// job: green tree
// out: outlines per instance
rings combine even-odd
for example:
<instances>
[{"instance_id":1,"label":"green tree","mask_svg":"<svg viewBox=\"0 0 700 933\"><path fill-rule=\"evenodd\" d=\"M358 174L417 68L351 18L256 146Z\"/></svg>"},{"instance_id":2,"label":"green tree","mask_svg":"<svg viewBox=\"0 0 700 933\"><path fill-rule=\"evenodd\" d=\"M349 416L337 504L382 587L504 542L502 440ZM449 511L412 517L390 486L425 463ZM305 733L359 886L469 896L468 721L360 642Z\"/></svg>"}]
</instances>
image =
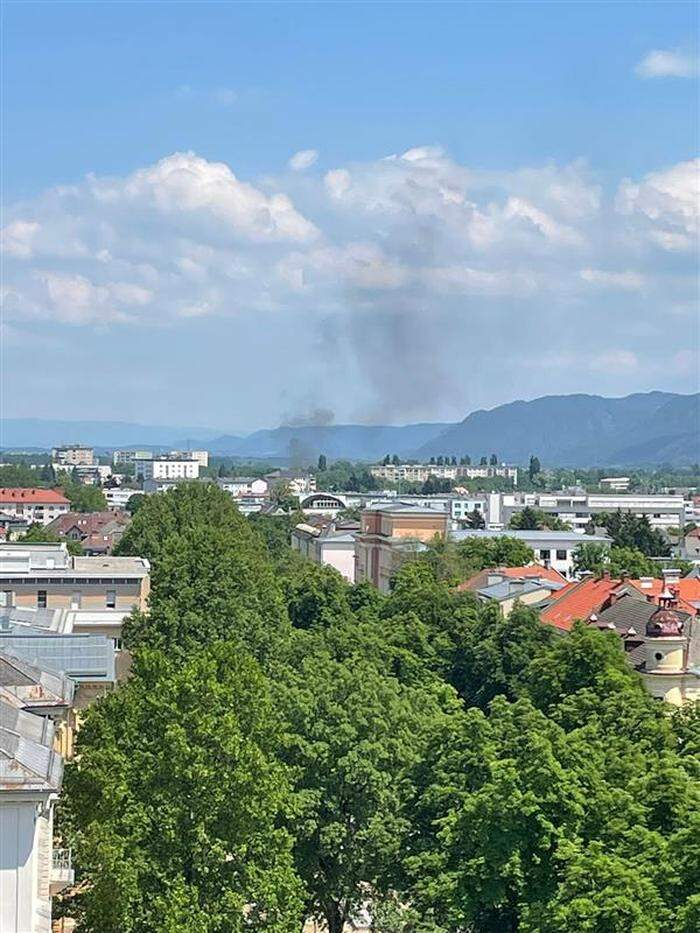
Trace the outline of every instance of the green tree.
<instances>
[{"instance_id":1,"label":"green tree","mask_svg":"<svg viewBox=\"0 0 700 933\"><path fill-rule=\"evenodd\" d=\"M126 504L126 509L132 517L136 514L141 507L146 503L146 496L140 492L135 494L131 495Z\"/></svg>"},{"instance_id":2,"label":"green tree","mask_svg":"<svg viewBox=\"0 0 700 933\"><path fill-rule=\"evenodd\" d=\"M392 456L391 460L392 464L396 466L400 465L401 461L398 455L396 453Z\"/></svg>"},{"instance_id":3,"label":"green tree","mask_svg":"<svg viewBox=\"0 0 700 933\"><path fill-rule=\"evenodd\" d=\"M78 755L66 771L62 801L62 831L74 851L79 882L68 909L83 933L151 933L155 930L191 930L200 933L240 933L251 930L285 933L301 927L302 889L292 863L292 838L283 825L287 820L291 794L285 769L275 758L278 728L266 681L258 667L234 645L220 643L189 659L185 666L177 669L156 652L140 653L131 679L87 711L78 738Z\"/></svg>"},{"instance_id":4,"label":"green tree","mask_svg":"<svg viewBox=\"0 0 700 933\"><path fill-rule=\"evenodd\" d=\"M486 466L487 464L487 458L486 456L482 456L480 459L480 466Z\"/></svg>"},{"instance_id":5,"label":"green tree","mask_svg":"<svg viewBox=\"0 0 700 933\"><path fill-rule=\"evenodd\" d=\"M379 893L394 889L400 877L400 856L411 827L402 808L408 792L407 773L420 760L422 747L439 722L455 709L453 694L440 687L435 692L407 687L378 668L372 658L349 646L350 656L330 655L323 633L299 633L298 643L288 665L274 676L277 704L286 717L282 758L294 777L298 814L295 826L295 864L307 891L307 912L325 920L330 933L340 933L367 896L368 887ZM358 645L359 638L348 640L348 646Z\"/></svg>"},{"instance_id":6,"label":"green tree","mask_svg":"<svg viewBox=\"0 0 700 933\"><path fill-rule=\"evenodd\" d=\"M107 503L103 492L99 487L71 481L62 485L64 495L70 500L72 510L82 512L104 511L107 507Z\"/></svg>"},{"instance_id":7,"label":"green tree","mask_svg":"<svg viewBox=\"0 0 700 933\"><path fill-rule=\"evenodd\" d=\"M646 516L638 516L618 510L611 513L601 513L594 517L594 524L603 526L612 538L615 547L632 549L640 551L647 557L659 556L664 557L670 554L670 546L662 533L652 528Z\"/></svg>"},{"instance_id":8,"label":"green tree","mask_svg":"<svg viewBox=\"0 0 700 933\"><path fill-rule=\"evenodd\" d=\"M541 472L541 465L538 457L534 456L530 457L528 469L528 475L531 482L534 481L535 477Z\"/></svg>"},{"instance_id":9,"label":"green tree","mask_svg":"<svg viewBox=\"0 0 700 933\"><path fill-rule=\"evenodd\" d=\"M321 472L325 472L327 468L327 459L324 454L320 454L318 458L317 469Z\"/></svg>"},{"instance_id":10,"label":"green tree","mask_svg":"<svg viewBox=\"0 0 700 933\"><path fill-rule=\"evenodd\" d=\"M475 508L466 516L465 522L468 527L474 529L484 529L486 525L485 519L482 511Z\"/></svg>"},{"instance_id":11,"label":"green tree","mask_svg":"<svg viewBox=\"0 0 700 933\"><path fill-rule=\"evenodd\" d=\"M498 458L496 454L492 453L490 457L489 462L491 466L496 466L498 463Z\"/></svg>"},{"instance_id":12,"label":"green tree","mask_svg":"<svg viewBox=\"0 0 700 933\"><path fill-rule=\"evenodd\" d=\"M69 554L76 556L83 554L83 548L81 543L61 536L51 529L38 523L32 523L25 534L18 539L20 542L47 543L65 543L67 547Z\"/></svg>"}]
</instances>

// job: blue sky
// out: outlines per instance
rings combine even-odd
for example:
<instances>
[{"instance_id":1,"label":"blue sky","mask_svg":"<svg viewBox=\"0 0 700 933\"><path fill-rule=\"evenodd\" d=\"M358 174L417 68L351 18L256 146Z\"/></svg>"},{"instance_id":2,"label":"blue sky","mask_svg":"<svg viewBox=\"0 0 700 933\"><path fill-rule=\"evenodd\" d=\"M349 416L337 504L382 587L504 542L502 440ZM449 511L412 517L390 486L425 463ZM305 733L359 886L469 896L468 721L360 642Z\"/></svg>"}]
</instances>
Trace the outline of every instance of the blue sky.
<instances>
[{"instance_id":1,"label":"blue sky","mask_svg":"<svg viewBox=\"0 0 700 933\"><path fill-rule=\"evenodd\" d=\"M3 281L3 415L137 420L249 429L328 409L337 420L396 421L457 418L476 408L553 392L585 391L617 394L654 388L697 390L697 224L692 210L698 150L697 6L689 3L292 3L22 3L4 5L2 192L6 241ZM39 352L38 372L26 359Z\"/></svg>"}]
</instances>

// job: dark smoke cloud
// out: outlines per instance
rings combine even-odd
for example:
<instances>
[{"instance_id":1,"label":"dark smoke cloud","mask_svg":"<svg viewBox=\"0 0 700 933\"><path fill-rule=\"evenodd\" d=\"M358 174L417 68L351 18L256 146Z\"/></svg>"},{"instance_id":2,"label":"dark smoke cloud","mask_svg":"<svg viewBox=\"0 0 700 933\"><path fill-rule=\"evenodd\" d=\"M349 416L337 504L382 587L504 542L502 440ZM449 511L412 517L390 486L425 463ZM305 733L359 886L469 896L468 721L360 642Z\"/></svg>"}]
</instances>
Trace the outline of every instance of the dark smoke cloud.
<instances>
[{"instance_id":1,"label":"dark smoke cloud","mask_svg":"<svg viewBox=\"0 0 700 933\"><path fill-rule=\"evenodd\" d=\"M334 423L335 417L333 410L321 407L317 407L307 411L307 412L294 415L284 414L281 423L283 427L287 427L328 426Z\"/></svg>"}]
</instances>

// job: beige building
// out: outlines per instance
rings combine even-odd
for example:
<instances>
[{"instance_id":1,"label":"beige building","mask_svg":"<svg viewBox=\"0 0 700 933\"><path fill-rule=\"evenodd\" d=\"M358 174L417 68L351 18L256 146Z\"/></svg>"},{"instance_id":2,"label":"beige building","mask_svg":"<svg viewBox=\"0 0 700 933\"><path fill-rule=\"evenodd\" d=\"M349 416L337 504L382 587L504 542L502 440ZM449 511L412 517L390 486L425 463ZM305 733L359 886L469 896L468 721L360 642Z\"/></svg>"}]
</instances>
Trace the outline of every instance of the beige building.
<instances>
[{"instance_id":1,"label":"beige building","mask_svg":"<svg viewBox=\"0 0 700 933\"><path fill-rule=\"evenodd\" d=\"M35 523L45 526L70 510L70 502L60 491L52 489L3 487L0 491L0 512L9 517L24 519L30 524Z\"/></svg>"},{"instance_id":2,"label":"beige building","mask_svg":"<svg viewBox=\"0 0 700 933\"><path fill-rule=\"evenodd\" d=\"M66 445L52 448L52 462L55 468L70 468L81 465L93 465L97 462L93 448L82 445Z\"/></svg>"},{"instance_id":3,"label":"beige building","mask_svg":"<svg viewBox=\"0 0 700 933\"><path fill-rule=\"evenodd\" d=\"M446 510L397 501L389 503L381 503L362 512L360 532L355 535L355 582L370 581L383 592L389 592L392 578L403 562L411 557L427 543L437 537L445 538L448 527L448 514Z\"/></svg>"},{"instance_id":4,"label":"beige building","mask_svg":"<svg viewBox=\"0 0 700 933\"><path fill-rule=\"evenodd\" d=\"M91 557L73 556L68 553L66 544L26 544L15 542L0 546L0 591L4 592L9 605L42 609L64 609L89 611L93 613L114 612L128 613L133 608L146 609L150 580L150 564L144 558L101 556Z\"/></svg>"}]
</instances>

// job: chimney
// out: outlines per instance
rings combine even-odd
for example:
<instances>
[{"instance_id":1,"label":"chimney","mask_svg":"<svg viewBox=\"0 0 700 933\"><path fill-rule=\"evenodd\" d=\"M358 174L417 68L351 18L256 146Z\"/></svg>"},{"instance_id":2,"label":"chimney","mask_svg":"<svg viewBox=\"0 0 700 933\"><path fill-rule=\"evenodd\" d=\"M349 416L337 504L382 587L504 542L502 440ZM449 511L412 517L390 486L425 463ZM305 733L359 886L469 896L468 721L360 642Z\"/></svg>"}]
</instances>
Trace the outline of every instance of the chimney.
<instances>
[{"instance_id":1,"label":"chimney","mask_svg":"<svg viewBox=\"0 0 700 933\"><path fill-rule=\"evenodd\" d=\"M488 572L487 577L487 585L492 586L502 582L504 578L504 575L498 572Z\"/></svg>"},{"instance_id":2,"label":"chimney","mask_svg":"<svg viewBox=\"0 0 700 933\"><path fill-rule=\"evenodd\" d=\"M680 570L673 568L664 568L662 572L664 583L667 588L669 584L678 584L680 581Z\"/></svg>"},{"instance_id":3,"label":"chimney","mask_svg":"<svg viewBox=\"0 0 700 933\"><path fill-rule=\"evenodd\" d=\"M646 576L644 577L640 577L640 588L645 589L651 589L653 586L654 578Z\"/></svg>"},{"instance_id":4,"label":"chimney","mask_svg":"<svg viewBox=\"0 0 700 933\"><path fill-rule=\"evenodd\" d=\"M622 583L626 583L628 582L630 578L630 574L628 570L623 570L621 573L620 578Z\"/></svg>"}]
</instances>

